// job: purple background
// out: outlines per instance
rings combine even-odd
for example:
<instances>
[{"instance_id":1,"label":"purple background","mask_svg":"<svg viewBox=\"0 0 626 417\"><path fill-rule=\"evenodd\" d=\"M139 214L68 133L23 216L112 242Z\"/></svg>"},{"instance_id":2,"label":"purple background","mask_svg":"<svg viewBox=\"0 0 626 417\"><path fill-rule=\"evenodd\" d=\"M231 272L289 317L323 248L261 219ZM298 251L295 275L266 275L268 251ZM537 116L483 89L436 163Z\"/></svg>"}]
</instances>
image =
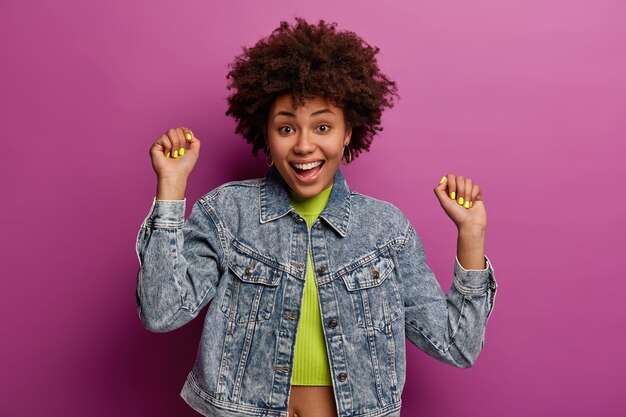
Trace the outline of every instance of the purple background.
<instances>
[{"instance_id":1,"label":"purple background","mask_svg":"<svg viewBox=\"0 0 626 417\"><path fill-rule=\"evenodd\" d=\"M252 157L244 140L234 134L234 122L225 116L227 62L284 21L300 15L313 22L322 17L358 34L381 50L378 64L398 84L401 101L383 116L384 129L370 151L344 170L351 188L398 205L412 221L425 244L429 263L446 292L451 284L457 232L432 192L442 175L450 172L472 178L482 188L489 218L486 251L493 263L500 290L488 325L485 347L473 369L458 369L436 361L409 344L403 416L626 416L624 397L626 296L624 244L624 175L626 119L626 4L617 0L539 0L489 1L433 0L414 2L166 1L3 1L0 5L0 110L3 150L0 166L2 196L2 282L0 307L4 330L0 347L0 416L197 416L178 395L193 363L206 309L186 327L164 335L144 330L136 314L134 294L138 264L134 246L137 231L150 206L157 185L147 150L168 127L187 125L204 143L185 195L190 203L224 181L264 175L265 159Z\"/></svg>"}]
</instances>

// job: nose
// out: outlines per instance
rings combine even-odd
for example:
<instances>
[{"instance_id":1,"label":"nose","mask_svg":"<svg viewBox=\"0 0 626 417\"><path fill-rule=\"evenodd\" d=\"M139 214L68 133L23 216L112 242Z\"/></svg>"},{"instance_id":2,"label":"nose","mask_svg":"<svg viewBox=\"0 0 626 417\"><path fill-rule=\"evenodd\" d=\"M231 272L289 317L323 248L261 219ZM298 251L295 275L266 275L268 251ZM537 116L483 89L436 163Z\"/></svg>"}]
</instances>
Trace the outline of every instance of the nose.
<instances>
[{"instance_id":1,"label":"nose","mask_svg":"<svg viewBox=\"0 0 626 417\"><path fill-rule=\"evenodd\" d=\"M316 146L314 139L311 133L306 131L301 131L297 138L296 142L293 147L294 153L299 154L307 154L311 153L315 150Z\"/></svg>"}]
</instances>

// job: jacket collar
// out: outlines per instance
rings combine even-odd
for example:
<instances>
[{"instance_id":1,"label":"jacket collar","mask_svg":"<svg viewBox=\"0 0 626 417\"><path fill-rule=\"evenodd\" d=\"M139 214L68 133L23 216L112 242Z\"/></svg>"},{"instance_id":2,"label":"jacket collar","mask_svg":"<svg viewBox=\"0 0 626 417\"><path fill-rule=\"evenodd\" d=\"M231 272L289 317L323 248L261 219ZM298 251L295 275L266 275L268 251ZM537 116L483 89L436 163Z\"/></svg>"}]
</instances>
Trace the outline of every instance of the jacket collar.
<instances>
[{"instance_id":1,"label":"jacket collar","mask_svg":"<svg viewBox=\"0 0 626 417\"><path fill-rule=\"evenodd\" d=\"M275 220L295 210L291 204L287 192L288 186L274 165L262 180L259 191L260 195L260 222L264 223ZM344 176L341 169L337 169L333 182L333 187L326 206L319 216L323 219L338 233L345 238L349 219L351 194Z\"/></svg>"}]
</instances>

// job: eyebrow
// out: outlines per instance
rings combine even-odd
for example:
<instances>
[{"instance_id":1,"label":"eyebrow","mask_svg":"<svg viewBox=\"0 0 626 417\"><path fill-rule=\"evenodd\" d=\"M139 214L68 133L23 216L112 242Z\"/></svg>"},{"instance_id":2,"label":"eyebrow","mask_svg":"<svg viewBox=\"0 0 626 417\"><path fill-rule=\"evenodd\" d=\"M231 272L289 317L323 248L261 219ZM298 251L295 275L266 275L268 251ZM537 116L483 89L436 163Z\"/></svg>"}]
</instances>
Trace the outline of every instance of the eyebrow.
<instances>
[{"instance_id":1,"label":"eyebrow","mask_svg":"<svg viewBox=\"0 0 626 417\"><path fill-rule=\"evenodd\" d=\"M311 116L315 116L320 114L329 113L334 115L334 114L330 109L326 108L325 108L312 113L311 112ZM285 111L280 111L274 115L274 119L278 116L283 115L288 117L295 118L295 114Z\"/></svg>"}]
</instances>

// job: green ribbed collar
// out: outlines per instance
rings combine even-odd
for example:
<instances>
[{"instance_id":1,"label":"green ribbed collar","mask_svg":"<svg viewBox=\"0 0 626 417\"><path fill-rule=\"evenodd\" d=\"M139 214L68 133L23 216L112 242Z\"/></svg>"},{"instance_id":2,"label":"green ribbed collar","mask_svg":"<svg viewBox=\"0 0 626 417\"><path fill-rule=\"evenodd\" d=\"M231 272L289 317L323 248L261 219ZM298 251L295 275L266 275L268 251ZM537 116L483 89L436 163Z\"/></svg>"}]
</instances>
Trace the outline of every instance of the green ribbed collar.
<instances>
[{"instance_id":1,"label":"green ribbed collar","mask_svg":"<svg viewBox=\"0 0 626 417\"><path fill-rule=\"evenodd\" d=\"M297 194L290 189L288 191L289 200L297 212L303 215L319 215L328 203L333 184L332 183L329 187L323 190L317 195L310 197L304 197Z\"/></svg>"}]
</instances>

